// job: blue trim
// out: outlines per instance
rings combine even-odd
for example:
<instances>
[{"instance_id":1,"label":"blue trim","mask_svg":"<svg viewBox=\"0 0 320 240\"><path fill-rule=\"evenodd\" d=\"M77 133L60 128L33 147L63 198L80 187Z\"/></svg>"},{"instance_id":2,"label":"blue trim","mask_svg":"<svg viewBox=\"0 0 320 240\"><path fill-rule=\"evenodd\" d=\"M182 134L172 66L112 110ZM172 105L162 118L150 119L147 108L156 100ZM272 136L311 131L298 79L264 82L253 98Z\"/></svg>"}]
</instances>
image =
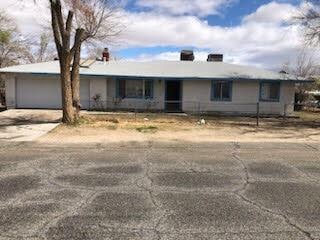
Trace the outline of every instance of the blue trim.
<instances>
[{"instance_id":1,"label":"blue trim","mask_svg":"<svg viewBox=\"0 0 320 240\"><path fill-rule=\"evenodd\" d=\"M281 83L280 81L276 82L278 81L262 81L264 82L260 82L259 97L259 101L262 102L280 102L281 88ZM265 84L277 84L278 86L278 95L276 99L262 99L262 85Z\"/></svg>"},{"instance_id":2,"label":"blue trim","mask_svg":"<svg viewBox=\"0 0 320 240\"><path fill-rule=\"evenodd\" d=\"M219 80L221 81L211 81L211 101L230 102L232 102L233 86L233 81ZM214 91L215 83L217 83L220 82L228 83L229 91L229 98L222 98L214 96Z\"/></svg>"}]
</instances>

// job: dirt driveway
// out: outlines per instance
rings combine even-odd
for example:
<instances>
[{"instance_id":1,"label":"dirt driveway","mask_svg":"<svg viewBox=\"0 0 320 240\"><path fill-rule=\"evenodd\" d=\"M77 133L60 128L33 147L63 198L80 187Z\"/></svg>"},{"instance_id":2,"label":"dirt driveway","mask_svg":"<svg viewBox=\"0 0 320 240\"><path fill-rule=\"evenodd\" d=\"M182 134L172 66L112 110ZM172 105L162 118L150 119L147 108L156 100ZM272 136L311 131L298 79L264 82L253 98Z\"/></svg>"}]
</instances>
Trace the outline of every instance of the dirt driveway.
<instances>
[{"instance_id":1,"label":"dirt driveway","mask_svg":"<svg viewBox=\"0 0 320 240\"><path fill-rule=\"evenodd\" d=\"M47 133L59 125L60 120L61 116L61 111L47 110L20 110L14 109L0 112L0 141L30 141L34 140L43 135Z\"/></svg>"},{"instance_id":2,"label":"dirt driveway","mask_svg":"<svg viewBox=\"0 0 320 240\"><path fill-rule=\"evenodd\" d=\"M285 240L311 240L320 239L320 148L320 144L256 143L175 143L166 144L155 141L141 143L95 144L53 145L34 143L5 146L0 145L0 239L65 240L100 240L104 239L117 240Z\"/></svg>"}]
</instances>

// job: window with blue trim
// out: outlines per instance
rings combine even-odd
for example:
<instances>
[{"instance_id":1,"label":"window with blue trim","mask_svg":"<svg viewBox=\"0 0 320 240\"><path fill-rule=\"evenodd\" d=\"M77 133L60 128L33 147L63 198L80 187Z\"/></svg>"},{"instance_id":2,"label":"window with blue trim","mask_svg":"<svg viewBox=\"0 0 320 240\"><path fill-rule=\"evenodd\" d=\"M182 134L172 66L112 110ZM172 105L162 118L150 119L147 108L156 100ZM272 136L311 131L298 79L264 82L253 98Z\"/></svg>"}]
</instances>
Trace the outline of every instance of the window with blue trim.
<instances>
[{"instance_id":1,"label":"window with blue trim","mask_svg":"<svg viewBox=\"0 0 320 240\"><path fill-rule=\"evenodd\" d=\"M212 81L211 96L211 100L214 101L231 101L232 95L232 81Z\"/></svg>"},{"instance_id":2,"label":"window with blue trim","mask_svg":"<svg viewBox=\"0 0 320 240\"><path fill-rule=\"evenodd\" d=\"M280 82L261 82L260 85L260 101L271 101L278 102L280 97Z\"/></svg>"},{"instance_id":3,"label":"window with blue trim","mask_svg":"<svg viewBox=\"0 0 320 240\"><path fill-rule=\"evenodd\" d=\"M132 79L118 79L117 82L116 91L117 97L122 98L131 98L152 99L153 97L153 82L152 80Z\"/></svg>"}]
</instances>

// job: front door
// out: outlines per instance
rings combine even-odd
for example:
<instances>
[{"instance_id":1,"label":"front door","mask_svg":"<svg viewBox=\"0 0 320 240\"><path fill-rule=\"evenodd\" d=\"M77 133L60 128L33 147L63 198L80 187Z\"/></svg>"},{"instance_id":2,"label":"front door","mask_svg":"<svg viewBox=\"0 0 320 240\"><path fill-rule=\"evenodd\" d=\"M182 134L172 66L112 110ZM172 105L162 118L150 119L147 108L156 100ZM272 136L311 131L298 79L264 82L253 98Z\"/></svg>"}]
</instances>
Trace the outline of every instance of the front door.
<instances>
[{"instance_id":1,"label":"front door","mask_svg":"<svg viewBox=\"0 0 320 240\"><path fill-rule=\"evenodd\" d=\"M166 111L171 112L181 112L182 110L182 96L181 85L181 81L177 81L170 80L166 81L165 94L165 107Z\"/></svg>"}]
</instances>

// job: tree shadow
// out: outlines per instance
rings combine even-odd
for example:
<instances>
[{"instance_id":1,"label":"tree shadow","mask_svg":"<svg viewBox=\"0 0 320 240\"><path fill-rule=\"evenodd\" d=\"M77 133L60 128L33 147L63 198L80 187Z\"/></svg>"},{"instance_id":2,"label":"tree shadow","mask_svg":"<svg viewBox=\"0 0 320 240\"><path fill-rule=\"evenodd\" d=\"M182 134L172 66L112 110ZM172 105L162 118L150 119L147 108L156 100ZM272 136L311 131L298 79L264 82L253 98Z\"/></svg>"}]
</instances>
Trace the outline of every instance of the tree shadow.
<instances>
[{"instance_id":1,"label":"tree shadow","mask_svg":"<svg viewBox=\"0 0 320 240\"><path fill-rule=\"evenodd\" d=\"M0 128L4 128L12 126L30 125L41 124L53 123L57 123L61 122L61 118L53 119L48 119L40 117L41 116L37 117L18 116L16 117L1 117Z\"/></svg>"}]
</instances>

